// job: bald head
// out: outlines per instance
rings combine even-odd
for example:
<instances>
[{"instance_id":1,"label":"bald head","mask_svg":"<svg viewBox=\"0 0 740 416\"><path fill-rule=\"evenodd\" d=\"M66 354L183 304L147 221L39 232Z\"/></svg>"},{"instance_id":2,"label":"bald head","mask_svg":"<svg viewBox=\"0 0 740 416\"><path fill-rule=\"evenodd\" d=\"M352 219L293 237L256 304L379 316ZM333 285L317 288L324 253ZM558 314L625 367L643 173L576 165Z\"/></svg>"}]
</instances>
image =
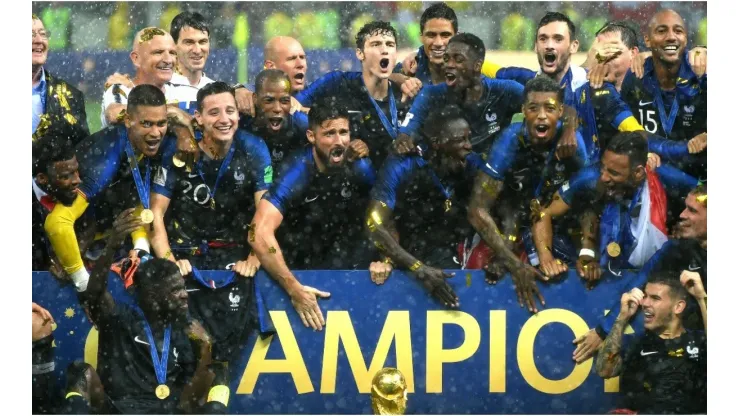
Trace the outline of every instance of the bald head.
<instances>
[{"instance_id":1,"label":"bald head","mask_svg":"<svg viewBox=\"0 0 740 416\"><path fill-rule=\"evenodd\" d=\"M684 20L678 13L670 9L661 9L649 20L648 31L645 37L645 43L651 50L654 61L668 66L679 65L687 44L687 32Z\"/></svg>"},{"instance_id":2,"label":"bald head","mask_svg":"<svg viewBox=\"0 0 740 416\"><path fill-rule=\"evenodd\" d=\"M136 70L136 84L151 84L159 87L163 87L165 83L170 81L174 71L174 67L176 60L176 49L174 41L169 33L161 29L154 27L148 27L138 32L134 39L132 50L130 56Z\"/></svg>"},{"instance_id":3,"label":"bald head","mask_svg":"<svg viewBox=\"0 0 740 416\"><path fill-rule=\"evenodd\" d=\"M265 56L264 65L265 69L278 69L284 72L289 78L292 88L293 93L299 92L305 88L305 78L307 66L305 53L300 43L295 38L284 36L278 36L269 40L265 46L264 52Z\"/></svg>"}]
</instances>

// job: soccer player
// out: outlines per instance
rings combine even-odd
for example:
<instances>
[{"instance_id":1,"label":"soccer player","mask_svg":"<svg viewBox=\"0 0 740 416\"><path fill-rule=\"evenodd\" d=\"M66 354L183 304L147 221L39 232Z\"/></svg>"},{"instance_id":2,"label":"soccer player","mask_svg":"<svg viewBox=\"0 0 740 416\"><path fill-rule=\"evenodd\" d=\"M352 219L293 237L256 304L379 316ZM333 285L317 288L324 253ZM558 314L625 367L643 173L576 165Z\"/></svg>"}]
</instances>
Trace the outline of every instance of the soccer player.
<instances>
[{"instance_id":1,"label":"soccer player","mask_svg":"<svg viewBox=\"0 0 740 416\"><path fill-rule=\"evenodd\" d=\"M610 142L601 159L601 166L593 165L581 170L562 186L545 208L541 210L540 218L534 222L532 229L542 272L551 277L567 271L567 266L552 252L552 219L563 216L575 205L577 213L590 206L596 213L600 213L599 242L589 238L583 240L576 268L581 276L589 275L592 280L601 277L590 273L597 268L608 268L611 272L626 268L640 268L667 240L667 197L689 191L698 184L698 180L665 164L654 171L646 168L647 156L647 142L639 132L617 134ZM584 224L583 229L591 229L596 224Z\"/></svg>"},{"instance_id":2,"label":"soccer player","mask_svg":"<svg viewBox=\"0 0 740 416\"><path fill-rule=\"evenodd\" d=\"M444 280L452 276L441 269L459 268L454 259L457 253L457 245L470 233L471 228L465 215L467 201L471 194L473 179L480 174L495 175L480 155L472 151L470 140L471 130L461 109L454 105L449 105L435 111L424 125L424 133L429 141L429 148L423 157L419 155L390 155L380 170L377 182L371 194L371 201L367 211L366 225L372 239L390 263L399 268L408 269L435 298L448 307L458 307L459 301L453 290ZM384 281L390 271L381 275L372 276L375 281ZM452 41L449 50L454 47Z\"/></svg>"},{"instance_id":3,"label":"soccer player","mask_svg":"<svg viewBox=\"0 0 740 416\"><path fill-rule=\"evenodd\" d=\"M364 244L367 240L362 231L362 212L367 203L367 195L375 180L375 173L367 157L368 147L360 140L350 140L349 116L346 109L338 106L330 99L314 104L309 115L309 127L307 137L312 146L298 151L285 161L275 181L259 203L247 239L263 267L288 294L303 324L320 331L324 324L323 316L317 302L317 297L326 297L330 295L299 283L289 268L320 269L353 269L369 263L375 253Z\"/></svg>"},{"instance_id":4,"label":"soccer player","mask_svg":"<svg viewBox=\"0 0 740 416\"><path fill-rule=\"evenodd\" d=\"M642 287L651 273L669 271L679 274L686 271L700 274L704 287L707 287L707 192L706 185L700 185L690 192L685 199L685 208L680 217L680 221L675 228L673 237L664 244L650 259L642 268L638 274L623 284L623 291ZM572 357L578 362L582 362L591 356L599 347L613 325L618 313L619 305L615 303L608 314L600 318L597 326L573 341L578 345ZM694 317L699 309L689 302L688 317ZM685 323L694 326L694 322L686 321Z\"/></svg>"},{"instance_id":5,"label":"soccer player","mask_svg":"<svg viewBox=\"0 0 740 416\"><path fill-rule=\"evenodd\" d=\"M523 100L523 86L513 81L495 80L480 75L485 51L484 43L477 36L467 33L461 33L451 38L446 48L444 57L446 83L424 87L415 99L402 124L394 146L397 152L403 154L412 151L416 146L412 143L425 123L432 108L437 108L449 104L457 105L462 109L471 132L470 141L475 152L484 153L488 151L495 134L509 125L513 115L521 111Z\"/></svg>"},{"instance_id":6,"label":"soccer player","mask_svg":"<svg viewBox=\"0 0 740 416\"><path fill-rule=\"evenodd\" d=\"M85 131L84 137L89 135L83 94L65 81L54 76L44 68L48 55L48 42L51 35L45 28L43 23L36 15L32 15L32 132L34 140L44 135L51 124L58 123L67 123L78 126Z\"/></svg>"},{"instance_id":7,"label":"soccer player","mask_svg":"<svg viewBox=\"0 0 740 416\"><path fill-rule=\"evenodd\" d=\"M305 107L311 107L316 100L326 97L337 97L341 100L340 104L346 106L353 116L351 122L351 136L365 142L370 150L370 159L375 166L380 166L387 155L391 144L398 135L399 120L403 119L408 103L401 102L402 92L397 85L389 81L396 58L396 46L397 32L388 22L375 21L364 25L356 35L356 56L362 63L362 72L331 72L314 82L306 89L296 95L296 99Z\"/></svg>"},{"instance_id":8,"label":"soccer player","mask_svg":"<svg viewBox=\"0 0 740 416\"><path fill-rule=\"evenodd\" d=\"M100 352L97 370L114 412L129 414L151 413L170 414L180 411L191 413L199 401L205 398L209 386L208 367L211 363L211 338L198 321L188 317L188 294L181 274L176 264L160 259L152 259L140 265L134 275L136 300L132 303L115 302L107 287L109 270L113 255L127 234L142 226L141 218L130 208L120 213L117 217L104 252L93 270L83 302L89 310L92 320L99 332L99 345Z\"/></svg>"},{"instance_id":9,"label":"soccer player","mask_svg":"<svg viewBox=\"0 0 740 416\"><path fill-rule=\"evenodd\" d=\"M308 145L305 132L307 127L307 114L295 111L291 117L291 83L289 77L283 71L276 69L266 69L259 73L255 80L255 91L252 96L255 107L255 117L241 114L239 127L263 139L269 149L273 167L277 170L286 156L303 147Z\"/></svg>"},{"instance_id":10,"label":"soccer player","mask_svg":"<svg viewBox=\"0 0 740 416\"><path fill-rule=\"evenodd\" d=\"M204 69L210 50L210 31L206 19L198 12L184 12L177 15L172 21L170 27L170 33L175 43L177 55L177 62L175 66L175 72L172 76L171 83L191 86L200 89L215 81L205 76Z\"/></svg>"},{"instance_id":11,"label":"soccer player","mask_svg":"<svg viewBox=\"0 0 740 416\"><path fill-rule=\"evenodd\" d=\"M163 165L153 179L151 205L154 217L151 245L156 256L177 263L183 276L190 275L186 282L192 314L202 322L214 339L213 359L219 361L229 361L246 339L252 327L251 319L257 315L250 313L256 302L253 295L253 280L239 277L253 277L260 266L255 254L250 254L244 239L254 208L273 180L268 149L260 138L237 129L239 119L233 88L222 82L214 82L201 89L198 94L198 107L195 117L203 132L203 137L199 142L201 157L191 173L174 166L171 157L164 156ZM232 267L236 275L222 281L206 282L198 270L223 270Z\"/></svg>"},{"instance_id":12,"label":"soccer player","mask_svg":"<svg viewBox=\"0 0 740 416\"><path fill-rule=\"evenodd\" d=\"M454 10L445 3L435 3L423 11L420 21L421 37L422 45L416 54L409 54L402 63L396 65L394 72L400 72L407 76L416 78L426 85L437 85L445 82L444 55L449 40L458 33L458 21ZM490 78L494 78L497 70L501 67L485 59L480 73Z\"/></svg>"},{"instance_id":13,"label":"soccer player","mask_svg":"<svg viewBox=\"0 0 740 416\"><path fill-rule=\"evenodd\" d=\"M528 288L537 294L533 278L539 275L521 262L514 252L515 242L527 239L526 245L532 246L529 230L529 211L549 200L558 187L580 169L590 164L581 135L577 135L577 154L561 160L555 157L558 142L563 134L561 118L563 114L562 91L556 81L541 74L528 82L525 88L525 102L522 108L525 122L516 122L507 127L492 147L488 157L488 164L492 173L485 171L478 172L468 212L468 218L484 241L493 249L494 261L510 271L515 282L520 302L524 299L531 311L537 311L530 294ZM490 212L495 211L501 219L501 233ZM500 267L493 266L487 269L496 275L495 269ZM530 258L531 265L538 266L539 262Z\"/></svg>"},{"instance_id":14,"label":"soccer player","mask_svg":"<svg viewBox=\"0 0 740 416\"><path fill-rule=\"evenodd\" d=\"M707 344L706 340L707 294L697 273L684 272L678 277L674 272L652 273L643 292L638 289L622 295L619 315L599 352L595 367L602 378L620 377L620 389L623 401L621 407L634 413L657 414L706 414ZM645 334L637 337L623 353L622 348L623 333L627 323L637 312L641 306L644 317ZM705 330L687 330L682 322L689 294L699 303Z\"/></svg>"},{"instance_id":15,"label":"soccer player","mask_svg":"<svg viewBox=\"0 0 740 416\"><path fill-rule=\"evenodd\" d=\"M116 213L122 209L142 203L144 209L149 209L149 196L150 174L159 163L160 147L174 146L174 138L166 135L168 124L165 96L157 87L146 84L135 87L129 96L123 125L117 125L104 129L80 142L76 149L77 159L80 163L80 176L82 181L72 205L56 204L46 219L44 227L50 242L65 271L71 278L80 292L84 291L89 275L82 262L74 228L75 221L84 213L90 204L94 204L98 230L104 230L109 227ZM139 230L133 238L135 249L150 252L145 230Z\"/></svg>"}]
</instances>

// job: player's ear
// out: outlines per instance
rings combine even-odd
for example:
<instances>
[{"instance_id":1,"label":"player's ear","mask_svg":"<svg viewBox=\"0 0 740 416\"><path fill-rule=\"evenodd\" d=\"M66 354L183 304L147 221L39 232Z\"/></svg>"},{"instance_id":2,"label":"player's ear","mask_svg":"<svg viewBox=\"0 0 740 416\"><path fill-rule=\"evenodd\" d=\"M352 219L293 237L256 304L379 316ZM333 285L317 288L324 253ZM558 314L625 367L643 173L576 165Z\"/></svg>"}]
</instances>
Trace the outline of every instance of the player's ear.
<instances>
[{"instance_id":1,"label":"player's ear","mask_svg":"<svg viewBox=\"0 0 740 416\"><path fill-rule=\"evenodd\" d=\"M202 115L199 110L195 110L194 115L194 117L197 123L201 126L203 125L202 120Z\"/></svg>"},{"instance_id":2,"label":"player's ear","mask_svg":"<svg viewBox=\"0 0 740 416\"><path fill-rule=\"evenodd\" d=\"M685 310L686 306L686 301L682 299L677 302L676 303L673 307L673 310L674 314L680 314Z\"/></svg>"},{"instance_id":3,"label":"player's ear","mask_svg":"<svg viewBox=\"0 0 740 416\"><path fill-rule=\"evenodd\" d=\"M645 179L646 174L645 167L641 165L638 165L633 171L633 177L634 175L635 182L640 182Z\"/></svg>"},{"instance_id":4,"label":"player's ear","mask_svg":"<svg viewBox=\"0 0 740 416\"><path fill-rule=\"evenodd\" d=\"M574 54L577 53L579 46L579 41L577 40L573 40L570 45L570 54Z\"/></svg>"},{"instance_id":5,"label":"player's ear","mask_svg":"<svg viewBox=\"0 0 740 416\"><path fill-rule=\"evenodd\" d=\"M651 48L650 41L648 35L644 35L644 42L647 48Z\"/></svg>"},{"instance_id":6,"label":"player's ear","mask_svg":"<svg viewBox=\"0 0 740 416\"><path fill-rule=\"evenodd\" d=\"M274 69L275 67L275 65L273 61L269 60L264 60L264 69Z\"/></svg>"},{"instance_id":7,"label":"player's ear","mask_svg":"<svg viewBox=\"0 0 740 416\"><path fill-rule=\"evenodd\" d=\"M474 68L476 72L481 72L483 63L483 59L476 61Z\"/></svg>"},{"instance_id":8,"label":"player's ear","mask_svg":"<svg viewBox=\"0 0 740 416\"><path fill-rule=\"evenodd\" d=\"M138 60L139 62L139 56L138 52L134 51L133 50L130 54L130 58L135 68L139 68L140 66Z\"/></svg>"},{"instance_id":9,"label":"player's ear","mask_svg":"<svg viewBox=\"0 0 740 416\"><path fill-rule=\"evenodd\" d=\"M312 145L315 144L315 137L313 132L311 129L307 129L306 132L306 136L308 140Z\"/></svg>"},{"instance_id":10,"label":"player's ear","mask_svg":"<svg viewBox=\"0 0 740 416\"><path fill-rule=\"evenodd\" d=\"M559 103L557 109L558 107L558 118L561 118L563 115L564 110L564 106L563 103Z\"/></svg>"},{"instance_id":11,"label":"player's ear","mask_svg":"<svg viewBox=\"0 0 740 416\"><path fill-rule=\"evenodd\" d=\"M365 57L364 58L364 53L361 49L357 48L356 49L356 56L358 60L363 61L364 61Z\"/></svg>"}]
</instances>

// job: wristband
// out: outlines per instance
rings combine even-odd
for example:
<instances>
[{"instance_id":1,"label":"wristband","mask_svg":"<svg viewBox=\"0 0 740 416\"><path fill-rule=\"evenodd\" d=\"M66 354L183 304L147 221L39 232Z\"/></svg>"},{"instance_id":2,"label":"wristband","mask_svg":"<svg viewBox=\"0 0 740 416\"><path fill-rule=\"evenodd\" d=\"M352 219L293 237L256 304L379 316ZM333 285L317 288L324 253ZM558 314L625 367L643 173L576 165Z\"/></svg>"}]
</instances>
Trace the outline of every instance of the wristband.
<instances>
[{"instance_id":1,"label":"wristband","mask_svg":"<svg viewBox=\"0 0 740 416\"><path fill-rule=\"evenodd\" d=\"M596 256L594 250L586 248L582 248L580 251L579 256L590 256L591 258L595 258Z\"/></svg>"},{"instance_id":2,"label":"wristband","mask_svg":"<svg viewBox=\"0 0 740 416\"><path fill-rule=\"evenodd\" d=\"M600 325L598 325L595 327L595 331L599 337L603 340L607 337L608 334L606 333Z\"/></svg>"},{"instance_id":3,"label":"wristband","mask_svg":"<svg viewBox=\"0 0 740 416\"><path fill-rule=\"evenodd\" d=\"M418 270L422 265L422 263L418 260L408 269L413 272Z\"/></svg>"}]
</instances>

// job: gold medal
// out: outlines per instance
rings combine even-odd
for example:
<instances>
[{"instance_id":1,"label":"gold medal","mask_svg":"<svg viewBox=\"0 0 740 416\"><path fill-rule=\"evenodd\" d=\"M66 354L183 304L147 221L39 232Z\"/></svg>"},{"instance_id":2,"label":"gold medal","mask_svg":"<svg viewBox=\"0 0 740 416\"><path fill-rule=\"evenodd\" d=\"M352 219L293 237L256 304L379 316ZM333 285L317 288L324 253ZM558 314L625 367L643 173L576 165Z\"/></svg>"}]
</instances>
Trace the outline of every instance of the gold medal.
<instances>
[{"instance_id":1,"label":"gold medal","mask_svg":"<svg viewBox=\"0 0 740 416\"><path fill-rule=\"evenodd\" d=\"M615 258L619 256L621 252L621 249L618 243L614 242L612 242L608 244L607 248L607 252L610 256Z\"/></svg>"},{"instance_id":2,"label":"gold medal","mask_svg":"<svg viewBox=\"0 0 740 416\"><path fill-rule=\"evenodd\" d=\"M170 395L170 391L169 387L165 384L161 384L157 386L155 390L155 394L160 400L164 400L165 399Z\"/></svg>"},{"instance_id":3,"label":"gold medal","mask_svg":"<svg viewBox=\"0 0 740 416\"><path fill-rule=\"evenodd\" d=\"M173 165L179 168L185 166L186 162L182 159L180 157L178 153L177 152L174 156L173 154L172 161Z\"/></svg>"},{"instance_id":4,"label":"gold medal","mask_svg":"<svg viewBox=\"0 0 740 416\"><path fill-rule=\"evenodd\" d=\"M216 209L216 205L215 200L214 198L211 198L211 201L210 205L212 210L215 210Z\"/></svg>"},{"instance_id":5,"label":"gold medal","mask_svg":"<svg viewBox=\"0 0 740 416\"><path fill-rule=\"evenodd\" d=\"M533 213L539 213L541 210L541 205L538 199L532 199L530 203L530 209L532 212Z\"/></svg>"},{"instance_id":6,"label":"gold medal","mask_svg":"<svg viewBox=\"0 0 740 416\"><path fill-rule=\"evenodd\" d=\"M154 218L154 215L152 211L148 209L145 209L141 211L140 217L143 223L148 224L152 223Z\"/></svg>"},{"instance_id":7,"label":"gold medal","mask_svg":"<svg viewBox=\"0 0 740 416\"><path fill-rule=\"evenodd\" d=\"M450 211L452 206L452 202L450 199L446 199L444 204L445 210L445 212L449 212Z\"/></svg>"}]
</instances>

